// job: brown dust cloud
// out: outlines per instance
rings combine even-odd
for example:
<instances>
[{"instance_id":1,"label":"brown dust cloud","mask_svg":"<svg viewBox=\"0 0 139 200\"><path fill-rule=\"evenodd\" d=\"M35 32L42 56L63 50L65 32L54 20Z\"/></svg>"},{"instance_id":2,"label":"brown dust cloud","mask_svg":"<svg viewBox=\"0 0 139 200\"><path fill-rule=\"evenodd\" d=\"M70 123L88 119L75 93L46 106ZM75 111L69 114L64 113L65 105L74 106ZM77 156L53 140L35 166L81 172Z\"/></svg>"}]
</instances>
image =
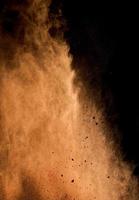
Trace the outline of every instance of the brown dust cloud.
<instances>
[{"instance_id":1,"label":"brown dust cloud","mask_svg":"<svg viewBox=\"0 0 139 200\"><path fill-rule=\"evenodd\" d=\"M23 1L15 0L6 0L1 2L0 37L0 200L101 200L138 200L138 182L132 174L132 167L123 161L112 140L107 138L111 131L106 125L100 108L97 107L95 103L89 101L81 83L75 85L76 74L72 67L72 57L69 53L69 47L63 39L59 38L53 38L49 33L49 29L54 25L58 28L60 21L51 22L50 17L49 8L51 0L27 0Z\"/></svg>"}]
</instances>

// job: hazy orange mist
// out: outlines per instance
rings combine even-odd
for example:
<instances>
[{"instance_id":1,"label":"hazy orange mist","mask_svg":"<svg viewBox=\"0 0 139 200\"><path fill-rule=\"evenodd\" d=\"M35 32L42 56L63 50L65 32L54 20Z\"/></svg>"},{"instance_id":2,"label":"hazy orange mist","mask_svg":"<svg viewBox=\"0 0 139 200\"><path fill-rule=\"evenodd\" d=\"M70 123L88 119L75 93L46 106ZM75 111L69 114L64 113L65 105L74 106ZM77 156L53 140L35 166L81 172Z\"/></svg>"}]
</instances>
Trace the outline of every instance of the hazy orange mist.
<instances>
[{"instance_id":1,"label":"hazy orange mist","mask_svg":"<svg viewBox=\"0 0 139 200\"><path fill-rule=\"evenodd\" d=\"M10 51L10 59L2 46L0 51L1 57L0 76L0 192L0 200L85 200L138 200L137 182L132 175L132 169L117 156L114 148L107 139L107 133L108 129L105 124L101 123L103 119L101 112L94 104L88 101L86 95L80 87L72 84L76 74L71 68L71 57L68 53L68 48L65 42L58 41L50 36L48 31L49 23L45 24L45 18L49 19L46 14L48 10L48 5L46 1L40 0L28 1L28 9L18 6L13 6L16 10L21 11L24 23L22 24L25 32L22 45L19 44L18 37L14 39L9 37L2 42L3 46L8 44L13 51ZM33 17L34 9L38 11L35 15L35 19L28 16ZM34 53L35 46L38 50Z\"/></svg>"}]
</instances>

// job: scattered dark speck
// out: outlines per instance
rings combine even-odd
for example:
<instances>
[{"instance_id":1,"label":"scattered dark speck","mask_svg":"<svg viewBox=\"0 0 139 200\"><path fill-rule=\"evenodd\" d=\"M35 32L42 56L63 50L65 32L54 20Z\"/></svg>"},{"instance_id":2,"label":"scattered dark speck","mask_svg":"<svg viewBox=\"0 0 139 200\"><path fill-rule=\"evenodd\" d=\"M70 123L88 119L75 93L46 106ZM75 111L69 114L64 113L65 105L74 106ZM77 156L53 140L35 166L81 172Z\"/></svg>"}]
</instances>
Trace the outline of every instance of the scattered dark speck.
<instances>
[{"instance_id":1,"label":"scattered dark speck","mask_svg":"<svg viewBox=\"0 0 139 200\"><path fill-rule=\"evenodd\" d=\"M85 139L88 139L88 136L86 136Z\"/></svg>"},{"instance_id":2,"label":"scattered dark speck","mask_svg":"<svg viewBox=\"0 0 139 200\"><path fill-rule=\"evenodd\" d=\"M95 116L93 116L93 119L95 119Z\"/></svg>"},{"instance_id":3,"label":"scattered dark speck","mask_svg":"<svg viewBox=\"0 0 139 200\"><path fill-rule=\"evenodd\" d=\"M111 176L107 176L108 180L110 177Z\"/></svg>"},{"instance_id":4,"label":"scattered dark speck","mask_svg":"<svg viewBox=\"0 0 139 200\"><path fill-rule=\"evenodd\" d=\"M61 177L63 177L63 174L61 174Z\"/></svg>"},{"instance_id":5,"label":"scattered dark speck","mask_svg":"<svg viewBox=\"0 0 139 200\"><path fill-rule=\"evenodd\" d=\"M54 152L51 153L54 154Z\"/></svg>"},{"instance_id":6,"label":"scattered dark speck","mask_svg":"<svg viewBox=\"0 0 139 200\"><path fill-rule=\"evenodd\" d=\"M72 179L71 182L74 183L74 179Z\"/></svg>"},{"instance_id":7,"label":"scattered dark speck","mask_svg":"<svg viewBox=\"0 0 139 200\"><path fill-rule=\"evenodd\" d=\"M96 124L97 125L98 125L97 121Z\"/></svg>"},{"instance_id":8,"label":"scattered dark speck","mask_svg":"<svg viewBox=\"0 0 139 200\"><path fill-rule=\"evenodd\" d=\"M72 160L73 161L74 161L73 157Z\"/></svg>"},{"instance_id":9,"label":"scattered dark speck","mask_svg":"<svg viewBox=\"0 0 139 200\"><path fill-rule=\"evenodd\" d=\"M86 160L83 161L86 162Z\"/></svg>"}]
</instances>

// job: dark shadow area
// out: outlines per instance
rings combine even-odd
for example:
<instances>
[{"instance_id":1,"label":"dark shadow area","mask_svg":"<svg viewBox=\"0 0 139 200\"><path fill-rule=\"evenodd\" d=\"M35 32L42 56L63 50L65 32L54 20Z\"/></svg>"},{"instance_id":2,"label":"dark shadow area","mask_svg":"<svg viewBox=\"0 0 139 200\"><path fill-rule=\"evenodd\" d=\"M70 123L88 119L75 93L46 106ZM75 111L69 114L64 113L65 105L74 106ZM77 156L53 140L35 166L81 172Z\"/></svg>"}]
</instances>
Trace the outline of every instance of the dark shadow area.
<instances>
[{"instance_id":1,"label":"dark shadow area","mask_svg":"<svg viewBox=\"0 0 139 200\"><path fill-rule=\"evenodd\" d=\"M139 104L138 106L139 98L139 78L137 52L137 43L138 39L137 34L137 19L135 5L122 3L118 1L116 2L88 1L81 1L79 3L72 0L66 1L63 0L63 8L69 29L66 33L65 36L70 45L72 53L74 57L73 63L80 76L83 80L86 86L90 88L90 92L96 88L97 101L104 107L104 113L108 123L112 129L116 126L119 130L119 134L121 139L121 146L125 160L127 160L136 164L135 174L139 176L139 153L138 149L139 141ZM99 95L97 91L101 93ZM94 100L93 95L92 98Z\"/></svg>"},{"instance_id":2,"label":"dark shadow area","mask_svg":"<svg viewBox=\"0 0 139 200\"><path fill-rule=\"evenodd\" d=\"M37 188L36 189L36 185L35 183L32 179L32 178L25 176L22 179L22 191L20 195L16 200L43 200L43 199L40 194ZM0 182L0 200L6 200L7 198L5 197L3 185ZM45 200L47 200L46 198Z\"/></svg>"},{"instance_id":3,"label":"dark shadow area","mask_svg":"<svg viewBox=\"0 0 139 200\"><path fill-rule=\"evenodd\" d=\"M29 177L26 177L26 176L22 178L22 192L19 198L17 199L20 200L43 200L36 187L36 185L34 181Z\"/></svg>"}]
</instances>

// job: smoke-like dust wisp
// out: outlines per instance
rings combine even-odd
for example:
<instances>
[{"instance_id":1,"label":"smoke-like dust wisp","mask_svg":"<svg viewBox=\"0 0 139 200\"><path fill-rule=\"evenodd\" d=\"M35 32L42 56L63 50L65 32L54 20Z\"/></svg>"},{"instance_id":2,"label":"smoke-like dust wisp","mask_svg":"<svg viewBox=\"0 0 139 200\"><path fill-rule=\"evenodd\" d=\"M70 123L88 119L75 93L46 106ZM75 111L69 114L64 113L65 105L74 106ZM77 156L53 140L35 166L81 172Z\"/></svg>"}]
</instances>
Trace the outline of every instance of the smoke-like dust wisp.
<instances>
[{"instance_id":1,"label":"smoke-like dust wisp","mask_svg":"<svg viewBox=\"0 0 139 200\"><path fill-rule=\"evenodd\" d=\"M107 139L107 133L108 129L103 122L104 120L100 110L95 105L87 100L87 96L82 88L73 84L76 74L71 68L71 57L68 52L68 47L66 43L60 39L55 39L48 33L53 23L49 19L49 7L51 2L46 0L27 0L23 1L13 0L1 1L0 40L0 200L88 200L138 200L137 182L133 176L131 167L124 163L114 147L113 142Z\"/></svg>"}]
</instances>

